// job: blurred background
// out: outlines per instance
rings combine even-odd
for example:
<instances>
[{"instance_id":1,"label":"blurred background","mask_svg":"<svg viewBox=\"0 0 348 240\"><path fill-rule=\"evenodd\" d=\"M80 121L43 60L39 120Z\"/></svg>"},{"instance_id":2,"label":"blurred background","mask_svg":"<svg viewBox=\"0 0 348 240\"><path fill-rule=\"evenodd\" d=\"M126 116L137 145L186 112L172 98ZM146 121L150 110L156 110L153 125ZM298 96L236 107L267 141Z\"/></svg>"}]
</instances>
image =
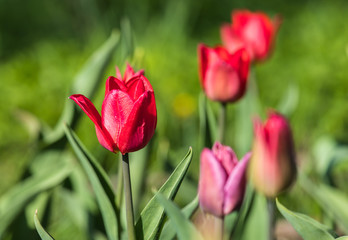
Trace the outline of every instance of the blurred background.
<instances>
[{"instance_id":1,"label":"blurred background","mask_svg":"<svg viewBox=\"0 0 348 240\"><path fill-rule=\"evenodd\" d=\"M88 57L110 36L112 29L118 29L122 19L129 19L134 36L134 56L128 60L137 70L143 68L155 91L158 113L158 126L156 132L156 146L161 149L156 155L167 154L175 160L164 163L153 157L151 168L154 174L149 179L150 184L159 175L166 175L163 169L172 168L183 157L189 146L193 146L194 158L192 178L197 178L199 149L195 148L198 144L199 120L198 101L201 90L198 76L197 45L202 42L211 46L220 44L219 28L222 23L231 22L230 12L234 9L260 10L272 16L279 13L283 19L272 54L269 59L254 66L253 70L264 112L268 108L276 108L289 93L293 107L289 119L293 128L299 161L312 161L312 150L318 139L328 137L338 145L348 145L348 26L347 22L348 2L344 0L297 0L289 1L223 0L219 1L207 0L143 0L113 1L109 0L45 1L36 0L26 1L14 0L10 1L0 0L0 196L22 179L33 155L35 133L39 127L33 115L48 127L53 127L57 122L69 95L70 86L76 74ZM115 171L112 154L105 151L97 141L92 123L84 115L76 130L78 135L92 153L106 160L103 164L110 172ZM115 74L115 64L124 72L125 66L116 53L106 71L93 101L99 110L103 99L103 86L107 77ZM226 143L233 147L235 143L234 126L237 112L234 105L228 105L228 122L229 126ZM347 194L348 190L344 183L348 180L346 172L347 166L342 166L341 175L337 175L342 188ZM209 103L215 112L217 108L216 103ZM298 205L294 196L293 205ZM195 186L191 187L193 197Z\"/></svg>"}]
</instances>

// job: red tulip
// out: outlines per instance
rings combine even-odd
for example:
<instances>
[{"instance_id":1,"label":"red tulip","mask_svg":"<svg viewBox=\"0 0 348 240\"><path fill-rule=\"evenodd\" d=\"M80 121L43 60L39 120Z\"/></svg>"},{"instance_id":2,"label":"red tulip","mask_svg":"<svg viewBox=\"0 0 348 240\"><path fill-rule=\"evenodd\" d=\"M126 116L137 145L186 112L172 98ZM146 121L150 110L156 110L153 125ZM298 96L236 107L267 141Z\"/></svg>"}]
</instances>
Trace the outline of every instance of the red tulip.
<instances>
[{"instance_id":1,"label":"red tulip","mask_svg":"<svg viewBox=\"0 0 348 240\"><path fill-rule=\"evenodd\" d=\"M249 69L249 56L245 49L241 49L232 54L230 54L224 47L209 48L202 44L198 45L198 50L200 69L200 74L201 84L208 98L212 100L223 102L234 102L241 98L245 93Z\"/></svg>"},{"instance_id":2,"label":"red tulip","mask_svg":"<svg viewBox=\"0 0 348 240\"><path fill-rule=\"evenodd\" d=\"M95 125L97 137L101 145L110 151L115 152L119 151L123 154L130 152L136 151L146 146L152 137L156 128L157 118L155 98L153 89L146 77L142 75L142 72L134 74L132 67L128 66L123 79L119 73L117 75L120 79L111 76L107 79L106 84L105 97L102 105L101 116L100 115L91 101L83 95L77 94L70 96L70 99L74 100L88 116L92 120Z\"/></svg>"},{"instance_id":3,"label":"red tulip","mask_svg":"<svg viewBox=\"0 0 348 240\"><path fill-rule=\"evenodd\" d=\"M246 186L246 168L251 154L249 153L244 156L242 160L238 162L238 160L235 154L231 148L223 145L218 142L216 142L211 150L206 148L202 151L200 159L200 175L198 192L200 205L203 211L219 217L226 215L240 207L243 200Z\"/></svg>"},{"instance_id":4,"label":"red tulip","mask_svg":"<svg viewBox=\"0 0 348 240\"><path fill-rule=\"evenodd\" d=\"M269 54L273 44L274 44L275 38L276 33L280 25L280 18L276 17L274 20L270 19L267 15L261 12L256 12L254 13L247 10L238 10L232 12L232 24L224 24L221 28L221 35L222 41L225 46L230 52L234 52L242 47L244 47L248 50L251 60L264 60Z\"/></svg>"},{"instance_id":5,"label":"red tulip","mask_svg":"<svg viewBox=\"0 0 348 240\"><path fill-rule=\"evenodd\" d=\"M290 127L286 119L280 114L272 112L264 125L263 126L261 120L255 120L254 127L255 134L253 148L253 154L250 165L250 177L256 189L268 197L274 197L291 185L296 176L296 172L295 155L293 139Z\"/></svg>"}]
</instances>

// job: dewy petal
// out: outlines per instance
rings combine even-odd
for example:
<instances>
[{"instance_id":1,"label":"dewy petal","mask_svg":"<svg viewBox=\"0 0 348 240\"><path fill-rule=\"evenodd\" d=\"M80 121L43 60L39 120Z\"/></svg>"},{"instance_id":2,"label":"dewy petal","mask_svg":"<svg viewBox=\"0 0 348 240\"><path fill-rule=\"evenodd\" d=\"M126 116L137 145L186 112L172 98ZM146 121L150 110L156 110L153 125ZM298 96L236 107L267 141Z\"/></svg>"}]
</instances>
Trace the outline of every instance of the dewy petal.
<instances>
[{"instance_id":1,"label":"dewy petal","mask_svg":"<svg viewBox=\"0 0 348 240\"><path fill-rule=\"evenodd\" d=\"M210 149L205 148L202 152L200 158L200 174L198 192L200 205L203 211L212 214L216 216L223 216L224 186L226 182L227 176L225 171Z\"/></svg>"},{"instance_id":2,"label":"dewy petal","mask_svg":"<svg viewBox=\"0 0 348 240\"><path fill-rule=\"evenodd\" d=\"M101 145L107 149L113 152L117 150L117 149L110 136L108 132L103 129L102 124L101 116L100 115L91 101L86 97L80 94L76 94L69 97L69 98L76 102L92 121L95 125L95 126L97 137Z\"/></svg>"},{"instance_id":3,"label":"dewy petal","mask_svg":"<svg viewBox=\"0 0 348 240\"><path fill-rule=\"evenodd\" d=\"M122 154L123 153L132 152L140 149L146 146L147 143L149 142L153 135L156 127L157 121L157 115L156 108L155 99L153 91L146 91L143 95L142 94L136 102L134 102L134 106L129 115L121 130L118 141L119 145L118 146Z\"/></svg>"},{"instance_id":4,"label":"dewy petal","mask_svg":"<svg viewBox=\"0 0 348 240\"><path fill-rule=\"evenodd\" d=\"M107 79L105 87L105 96L110 92L108 91L115 90L120 90L124 92L128 91L124 83L119 79L112 76L111 76Z\"/></svg>"},{"instance_id":5,"label":"dewy petal","mask_svg":"<svg viewBox=\"0 0 348 240\"><path fill-rule=\"evenodd\" d=\"M134 104L132 100L127 93L123 92L120 90L111 90L106 96L103 102L102 109L102 124L104 128L108 131L111 137L118 147L119 149L119 137L121 129L125 127L125 123L132 109Z\"/></svg>"},{"instance_id":6,"label":"dewy petal","mask_svg":"<svg viewBox=\"0 0 348 240\"><path fill-rule=\"evenodd\" d=\"M225 216L234 210L240 207L244 198L245 191L246 187L246 171L249 160L251 156L251 153L249 152L238 163L229 176L225 185L224 190L225 195L224 196L224 205L223 210Z\"/></svg>"}]
</instances>

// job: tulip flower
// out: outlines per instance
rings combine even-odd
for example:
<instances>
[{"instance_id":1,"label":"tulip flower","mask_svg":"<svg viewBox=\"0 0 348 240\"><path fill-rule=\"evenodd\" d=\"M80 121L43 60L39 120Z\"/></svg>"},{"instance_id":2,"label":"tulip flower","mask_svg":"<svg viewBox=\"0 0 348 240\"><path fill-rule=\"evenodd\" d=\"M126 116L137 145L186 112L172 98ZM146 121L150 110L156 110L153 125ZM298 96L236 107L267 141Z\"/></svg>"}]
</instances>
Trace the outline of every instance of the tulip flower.
<instances>
[{"instance_id":1,"label":"tulip flower","mask_svg":"<svg viewBox=\"0 0 348 240\"><path fill-rule=\"evenodd\" d=\"M247 49L249 54L252 61L257 60L264 60L269 54L274 43L276 33L280 25L280 18L278 17L272 20L265 14L261 12L256 12L254 13L247 10L238 10L232 12L232 24L224 24L221 28L221 35L222 41L224 45L230 52L234 52L244 46Z\"/></svg>"},{"instance_id":2,"label":"tulip flower","mask_svg":"<svg viewBox=\"0 0 348 240\"><path fill-rule=\"evenodd\" d=\"M201 84L208 98L215 101L219 101L223 103L236 101L244 95L246 88L249 69L249 57L247 51L243 48L231 54L223 47L209 48L202 44L198 45L198 50L200 69L200 74Z\"/></svg>"},{"instance_id":3,"label":"tulip flower","mask_svg":"<svg viewBox=\"0 0 348 240\"><path fill-rule=\"evenodd\" d=\"M127 65L127 69L122 79L120 72L116 70L118 78L111 76L107 79L106 84L105 97L102 105L101 116L91 101L83 95L79 94L73 95L69 97L76 102L92 121L95 125L96 133L98 139L101 145L110 151L115 152L119 151L123 154L130 152L136 151L146 146L152 137L156 127L157 119L156 106L153 88L146 77L144 76L142 71L135 73L131 67Z\"/></svg>"},{"instance_id":4,"label":"tulip flower","mask_svg":"<svg viewBox=\"0 0 348 240\"><path fill-rule=\"evenodd\" d=\"M251 153L247 153L239 163L235 154L231 148L223 145L218 142L216 142L211 150L206 147L202 152L200 158L200 175L198 192L200 205L203 211L209 213L218 217L222 217L239 208L243 200L246 186L246 169Z\"/></svg>"},{"instance_id":5,"label":"tulip flower","mask_svg":"<svg viewBox=\"0 0 348 240\"><path fill-rule=\"evenodd\" d=\"M291 185L296 176L295 154L292 133L289 125L286 119L278 113L273 112L269 114L269 116L264 126L260 120L255 120L254 125L254 133L253 154L249 168L249 173L253 184L258 191L269 197L274 197Z\"/></svg>"}]
</instances>

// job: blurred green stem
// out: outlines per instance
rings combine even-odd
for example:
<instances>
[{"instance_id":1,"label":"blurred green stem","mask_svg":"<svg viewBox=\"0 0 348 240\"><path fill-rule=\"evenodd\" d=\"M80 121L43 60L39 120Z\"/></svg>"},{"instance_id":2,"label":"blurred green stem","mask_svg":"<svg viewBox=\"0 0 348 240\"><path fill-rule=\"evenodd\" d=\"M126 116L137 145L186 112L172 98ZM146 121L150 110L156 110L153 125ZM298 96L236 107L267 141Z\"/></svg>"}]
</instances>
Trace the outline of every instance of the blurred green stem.
<instances>
[{"instance_id":1,"label":"blurred green stem","mask_svg":"<svg viewBox=\"0 0 348 240\"><path fill-rule=\"evenodd\" d=\"M227 104L225 103L221 103L221 106L219 120L219 130L218 141L223 144L224 142L225 129L226 119L226 112Z\"/></svg>"},{"instance_id":2,"label":"blurred green stem","mask_svg":"<svg viewBox=\"0 0 348 240\"><path fill-rule=\"evenodd\" d=\"M126 215L127 225L128 239L131 240L135 240L134 221L134 216L133 205L131 187L130 171L129 166L129 162L128 153L122 155L122 165L123 169L124 185L125 200L126 208Z\"/></svg>"},{"instance_id":3,"label":"blurred green stem","mask_svg":"<svg viewBox=\"0 0 348 240\"><path fill-rule=\"evenodd\" d=\"M269 219L269 240L275 240L275 233L274 235L275 227L275 200L272 198L267 198L267 203Z\"/></svg>"},{"instance_id":4,"label":"blurred green stem","mask_svg":"<svg viewBox=\"0 0 348 240\"><path fill-rule=\"evenodd\" d=\"M119 163L118 169L117 184L117 190L116 201L116 205L118 208L119 210L121 207L121 203L123 194L123 180L122 167L123 161L118 161ZM123 154L122 157L123 159Z\"/></svg>"},{"instance_id":5,"label":"blurred green stem","mask_svg":"<svg viewBox=\"0 0 348 240\"><path fill-rule=\"evenodd\" d=\"M219 217L215 217L215 234L216 232L215 239L219 240L217 239L219 239L223 240L224 234L224 216L220 218Z\"/></svg>"}]
</instances>

